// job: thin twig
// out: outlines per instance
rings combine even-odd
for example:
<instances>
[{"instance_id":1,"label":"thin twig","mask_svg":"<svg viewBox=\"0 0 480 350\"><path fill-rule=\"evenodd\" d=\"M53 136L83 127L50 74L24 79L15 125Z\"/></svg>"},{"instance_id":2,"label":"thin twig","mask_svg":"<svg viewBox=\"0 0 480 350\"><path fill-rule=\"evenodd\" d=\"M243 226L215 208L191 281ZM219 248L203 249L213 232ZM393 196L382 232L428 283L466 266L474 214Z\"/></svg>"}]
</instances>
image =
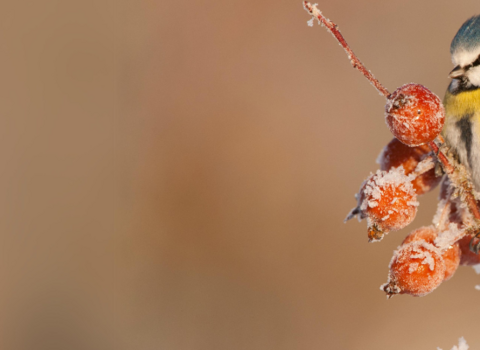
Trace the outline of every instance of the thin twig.
<instances>
[{"instance_id":1,"label":"thin twig","mask_svg":"<svg viewBox=\"0 0 480 350\"><path fill-rule=\"evenodd\" d=\"M310 2L304 1L304 8L322 24L326 27L329 32L334 36L343 48L344 48L353 67L360 71L371 83L377 90L381 94L386 97L390 96L390 93L374 76L362 63L354 53L349 46L340 32L338 26L334 23L325 17L323 15L316 5L312 5Z\"/></svg>"}]
</instances>

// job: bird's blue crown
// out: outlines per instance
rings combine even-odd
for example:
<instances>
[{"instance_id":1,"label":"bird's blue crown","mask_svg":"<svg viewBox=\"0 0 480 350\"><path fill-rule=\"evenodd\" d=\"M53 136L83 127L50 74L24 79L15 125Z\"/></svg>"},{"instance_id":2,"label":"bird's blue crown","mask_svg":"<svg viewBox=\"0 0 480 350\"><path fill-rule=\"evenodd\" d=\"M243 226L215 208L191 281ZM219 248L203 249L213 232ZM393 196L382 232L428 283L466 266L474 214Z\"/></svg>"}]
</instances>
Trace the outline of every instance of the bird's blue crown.
<instances>
[{"instance_id":1,"label":"bird's blue crown","mask_svg":"<svg viewBox=\"0 0 480 350\"><path fill-rule=\"evenodd\" d=\"M450 50L451 54L459 50L472 51L480 47L480 15L472 17L465 22L458 31L453 40L451 44Z\"/></svg>"}]
</instances>

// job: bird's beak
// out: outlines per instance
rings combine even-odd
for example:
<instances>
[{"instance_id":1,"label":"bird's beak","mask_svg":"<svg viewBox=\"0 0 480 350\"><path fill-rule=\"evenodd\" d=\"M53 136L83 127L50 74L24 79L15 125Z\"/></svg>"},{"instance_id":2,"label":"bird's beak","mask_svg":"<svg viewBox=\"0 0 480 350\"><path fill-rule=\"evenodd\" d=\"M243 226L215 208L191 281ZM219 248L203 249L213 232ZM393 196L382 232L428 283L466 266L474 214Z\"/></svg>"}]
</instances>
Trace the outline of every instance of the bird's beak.
<instances>
[{"instance_id":1,"label":"bird's beak","mask_svg":"<svg viewBox=\"0 0 480 350\"><path fill-rule=\"evenodd\" d=\"M467 71L463 68L459 66L457 66L449 73L449 77L453 79L458 79L464 76L466 72Z\"/></svg>"}]
</instances>

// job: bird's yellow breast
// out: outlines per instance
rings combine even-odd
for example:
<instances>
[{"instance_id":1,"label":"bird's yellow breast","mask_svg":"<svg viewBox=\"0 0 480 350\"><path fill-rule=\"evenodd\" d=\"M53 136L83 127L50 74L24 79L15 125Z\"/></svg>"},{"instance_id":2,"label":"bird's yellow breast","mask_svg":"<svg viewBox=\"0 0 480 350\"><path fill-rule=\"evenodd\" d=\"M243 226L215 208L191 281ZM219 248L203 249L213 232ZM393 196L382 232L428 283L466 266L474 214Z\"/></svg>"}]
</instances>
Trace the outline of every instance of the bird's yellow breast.
<instances>
[{"instance_id":1,"label":"bird's yellow breast","mask_svg":"<svg viewBox=\"0 0 480 350\"><path fill-rule=\"evenodd\" d=\"M475 90L462 92L454 95L447 91L444 100L444 105L447 118L461 119L463 117L468 115L472 116L476 114L479 115L480 109L480 88Z\"/></svg>"}]
</instances>

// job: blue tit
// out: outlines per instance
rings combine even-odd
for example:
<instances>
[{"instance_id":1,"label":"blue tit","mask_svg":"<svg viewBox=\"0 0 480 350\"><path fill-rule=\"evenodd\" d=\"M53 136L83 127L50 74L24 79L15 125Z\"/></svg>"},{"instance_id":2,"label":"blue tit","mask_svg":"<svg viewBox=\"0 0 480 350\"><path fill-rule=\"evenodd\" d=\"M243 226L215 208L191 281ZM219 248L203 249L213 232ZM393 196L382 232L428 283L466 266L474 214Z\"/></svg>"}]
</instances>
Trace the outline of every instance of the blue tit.
<instances>
[{"instance_id":1,"label":"blue tit","mask_svg":"<svg viewBox=\"0 0 480 350\"><path fill-rule=\"evenodd\" d=\"M471 173L476 191L480 191L480 14L467 20L461 27L452 41L450 50L452 61L455 67L450 73L451 82L447 90L444 101L446 115L444 127L442 133L447 142L457 155L459 160Z\"/></svg>"}]
</instances>

